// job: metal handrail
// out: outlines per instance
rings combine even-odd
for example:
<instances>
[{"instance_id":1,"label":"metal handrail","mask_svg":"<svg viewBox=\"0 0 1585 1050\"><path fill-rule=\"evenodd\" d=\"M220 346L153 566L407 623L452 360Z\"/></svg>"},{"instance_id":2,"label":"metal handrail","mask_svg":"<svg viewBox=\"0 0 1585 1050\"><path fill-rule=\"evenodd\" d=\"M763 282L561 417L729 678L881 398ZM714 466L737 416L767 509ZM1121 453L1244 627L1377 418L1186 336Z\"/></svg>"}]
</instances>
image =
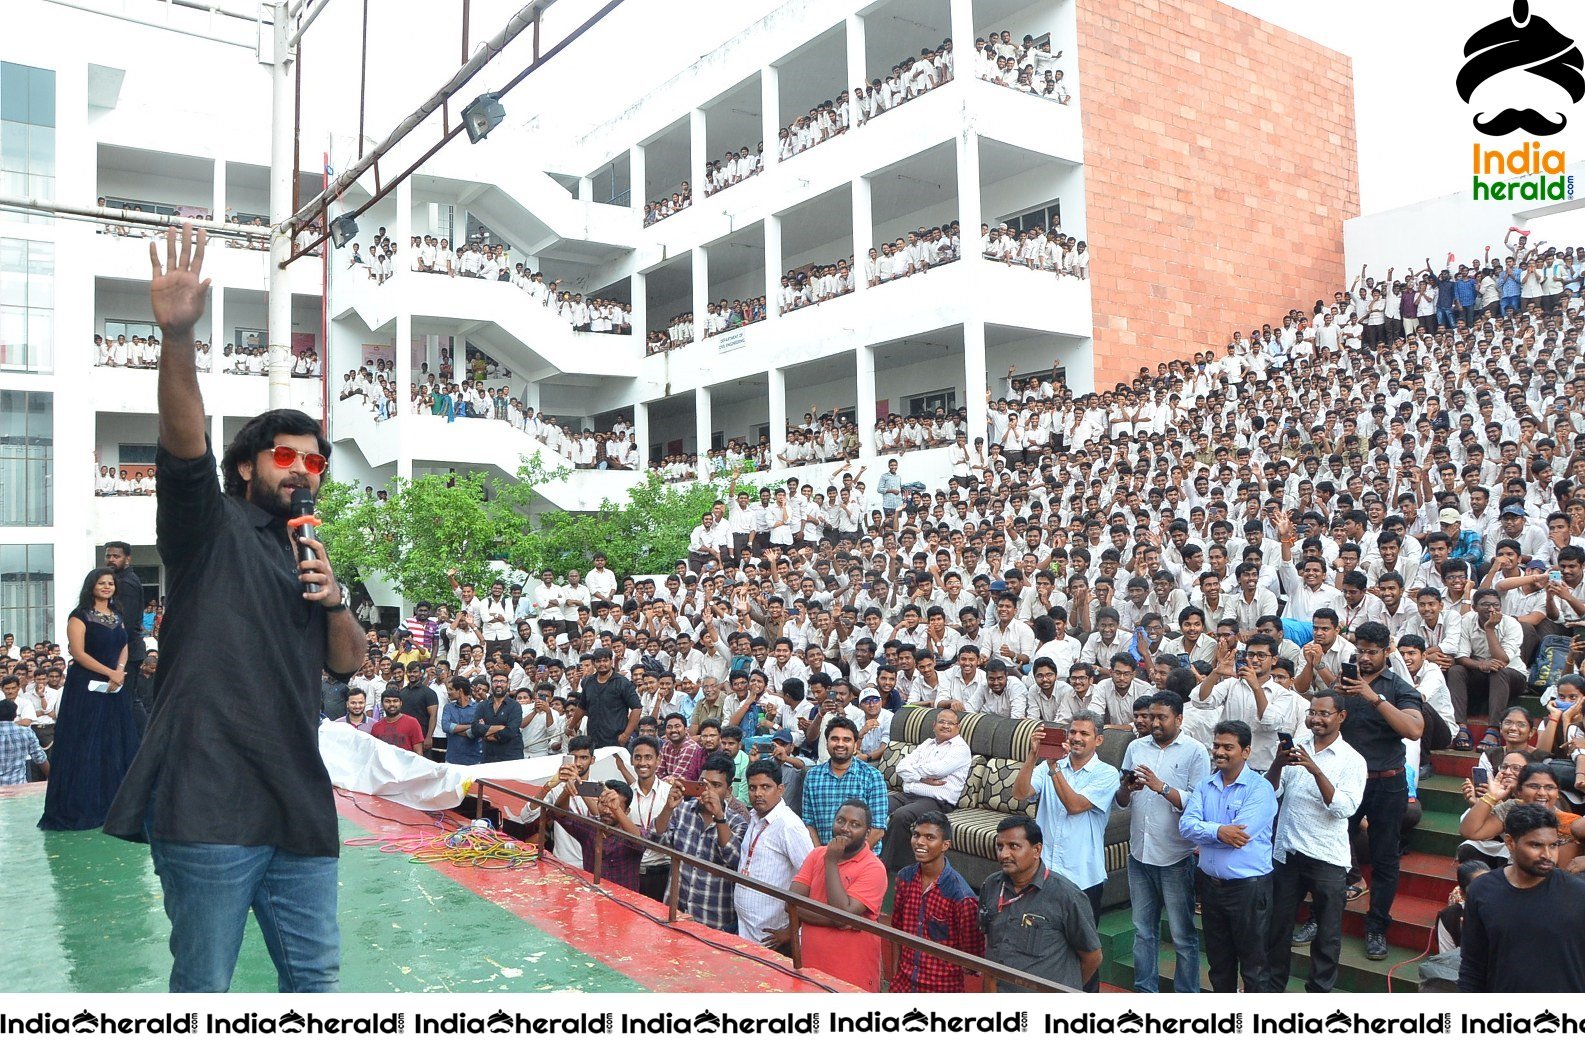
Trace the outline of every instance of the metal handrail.
<instances>
[{"instance_id":1,"label":"metal handrail","mask_svg":"<svg viewBox=\"0 0 1585 1050\"><path fill-rule=\"evenodd\" d=\"M939 944L830 906L667 846L623 831L590 817L493 781L482 779L474 781L475 817L482 816L485 787L557 814L594 826L595 834L595 855L591 874L593 883L600 883L605 837L613 836L653 852L777 899L788 906L793 967L803 969L799 912L803 911L839 922L842 927L871 933L890 943L915 950L978 974L985 983L985 990L994 992L1000 980L1040 992L1076 993L1080 990L1047 980L1010 967ZM668 925L679 921L680 869L678 863L672 863L667 888ZM533 840L537 847L536 861L546 853L544 819L540 819Z\"/></svg>"}]
</instances>

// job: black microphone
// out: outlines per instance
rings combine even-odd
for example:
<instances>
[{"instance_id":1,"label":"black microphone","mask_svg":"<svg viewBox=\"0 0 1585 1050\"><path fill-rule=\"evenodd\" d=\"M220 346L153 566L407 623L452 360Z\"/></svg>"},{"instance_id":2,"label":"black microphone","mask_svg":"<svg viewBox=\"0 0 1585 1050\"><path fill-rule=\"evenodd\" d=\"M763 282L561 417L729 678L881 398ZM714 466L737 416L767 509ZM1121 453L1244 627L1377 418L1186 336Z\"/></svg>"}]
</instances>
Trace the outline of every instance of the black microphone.
<instances>
[{"instance_id":1,"label":"black microphone","mask_svg":"<svg viewBox=\"0 0 1585 1050\"><path fill-rule=\"evenodd\" d=\"M291 504L291 518L288 524L298 542L297 550L300 563L316 559L316 554L302 540L317 540L316 530L315 503L313 494L306 486L293 489ZM305 587L308 594L317 594L321 590L318 583L308 582Z\"/></svg>"}]
</instances>

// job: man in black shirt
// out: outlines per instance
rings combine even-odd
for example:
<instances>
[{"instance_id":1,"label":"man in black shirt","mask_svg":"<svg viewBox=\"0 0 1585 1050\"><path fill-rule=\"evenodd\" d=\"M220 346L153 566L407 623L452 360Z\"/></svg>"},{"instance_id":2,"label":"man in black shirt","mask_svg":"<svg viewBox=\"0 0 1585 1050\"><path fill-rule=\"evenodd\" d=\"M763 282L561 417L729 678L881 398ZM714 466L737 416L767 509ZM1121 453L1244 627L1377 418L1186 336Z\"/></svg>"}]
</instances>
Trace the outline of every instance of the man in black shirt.
<instances>
[{"instance_id":1,"label":"man in black shirt","mask_svg":"<svg viewBox=\"0 0 1585 1050\"><path fill-rule=\"evenodd\" d=\"M488 702L479 705L475 718L476 735L483 740L483 763L519 760L524 757L521 727L523 717L521 705L509 695L508 676L497 672L490 680Z\"/></svg>"},{"instance_id":2,"label":"man in black shirt","mask_svg":"<svg viewBox=\"0 0 1585 1050\"><path fill-rule=\"evenodd\" d=\"M143 631L143 616L146 603L143 584L131 566L132 547L124 541L110 541L105 544L105 565L116 572L116 592L113 606L122 618L128 635L127 667L135 667L141 663L146 653Z\"/></svg>"},{"instance_id":3,"label":"man in black shirt","mask_svg":"<svg viewBox=\"0 0 1585 1050\"><path fill-rule=\"evenodd\" d=\"M164 268L153 241L150 294L163 345L158 382L159 415L157 545L170 578L153 712L147 734L105 822L107 834L149 843L171 927L171 991L225 991L231 983L250 907L254 910L284 991L332 991L338 987L337 864L340 838L332 789L318 749L322 670L348 677L364 660L366 642L318 541L306 542L308 558L300 563L287 524L294 489L317 491L332 448L315 420L296 410L272 410L246 422L224 455L222 492L195 366L194 327L202 316L209 284L200 278L206 235L186 230L166 232ZM236 674L235 653L260 653L243 675ZM214 688L223 681L229 689L228 704L214 704Z\"/></svg>"},{"instance_id":4,"label":"man in black shirt","mask_svg":"<svg viewBox=\"0 0 1585 1050\"><path fill-rule=\"evenodd\" d=\"M1367 762L1367 780L1361 803L1349 824L1350 837L1357 833L1361 821L1366 821L1372 868L1369 909L1365 919L1366 957L1377 961L1387 956L1386 934L1399 875L1400 827L1408 803L1404 739L1419 739L1424 729L1421 694L1386 668L1391 633L1383 623L1359 624L1354 633L1358 678L1340 677L1335 688L1346 715L1340 734Z\"/></svg>"},{"instance_id":5,"label":"man in black shirt","mask_svg":"<svg viewBox=\"0 0 1585 1050\"><path fill-rule=\"evenodd\" d=\"M612 746L625 746L637 728L642 704L630 679L614 672L612 650L602 647L594 650L592 654L596 673L583 679L581 691L587 716L586 732L591 738L596 749Z\"/></svg>"},{"instance_id":6,"label":"man in black shirt","mask_svg":"<svg viewBox=\"0 0 1585 1050\"><path fill-rule=\"evenodd\" d=\"M1504 842L1512 858L1509 866L1473 882L1467 892L1461 944L1460 992L1576 993L1585 988L1585 879L1556 869L1560 837L1556 814L1541 805L1533 803L1515 806L1504 819Z\"/></svg>"},{"instance_id":7,"label":"man in black shirt","mask_svg":"<svg viewBox=\"0 0 1585 1050\"><path fill-rule=\"evenodd\" d=\"M433 746L439 724L440 701L438 696L426 680L425 665L414 663L404 667L400 664L393 664L393 674L405 674L405 684L395 690L401 700L403 713L412 716L419 724L425 735L426 747ZM387 684L387 696L392 692L392 687L399 685L395 680Z\"/></svg>"}]
</instances>

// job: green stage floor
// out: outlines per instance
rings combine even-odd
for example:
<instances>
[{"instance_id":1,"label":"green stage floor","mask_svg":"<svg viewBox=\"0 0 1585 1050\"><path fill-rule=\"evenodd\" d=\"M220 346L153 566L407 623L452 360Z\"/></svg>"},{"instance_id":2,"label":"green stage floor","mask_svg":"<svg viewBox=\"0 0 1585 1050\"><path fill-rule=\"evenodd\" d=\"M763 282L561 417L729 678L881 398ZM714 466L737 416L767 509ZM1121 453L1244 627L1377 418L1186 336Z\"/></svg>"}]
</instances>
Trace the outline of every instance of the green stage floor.
<instances>
[{"instance_id":1,"label":"green stage floor","mask_svg":"<svg viewBox=\"0 0 1585 1050\"><path fill-rule=\"evenodd\" d=\"M444 871L364 847L343 847L340 869L339 913L342 936L341 990L355 992L644 991L644 986L452 879ZM164 992L170 964L161 892L146 846L122 842L98 832L41 832L34 827L44 802L41 792L0 798L0 865L10 904L0 911L0 939L12 964L7 982L9 992ZM234 991L273 992L276 975L256 925L250 919L233 985ZM342 817L344 840L367 835L367 830Z\"/></svg>"}]
</instances>

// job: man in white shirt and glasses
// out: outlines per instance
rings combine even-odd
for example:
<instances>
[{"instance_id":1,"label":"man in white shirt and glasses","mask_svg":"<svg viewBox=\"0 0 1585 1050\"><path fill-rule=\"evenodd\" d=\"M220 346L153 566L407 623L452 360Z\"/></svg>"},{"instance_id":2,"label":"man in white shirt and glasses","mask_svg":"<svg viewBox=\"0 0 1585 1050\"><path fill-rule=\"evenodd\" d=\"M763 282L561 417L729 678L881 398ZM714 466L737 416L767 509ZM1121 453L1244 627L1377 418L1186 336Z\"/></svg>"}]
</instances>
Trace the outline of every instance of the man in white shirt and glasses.
<instances>
[{"instance_id":1,"label":"man in white shirt and glasses","mask_svg":"<svg viewBox=\"0 0 1585 1050\"><path fill-rule=\"evenodd\" d=\"M1309 992L1332 992L1338 971L1348 872L1351 861L1348 822L1363 797L1367 771L1365 759L1340 736L1347 714L1334 695L1326 692L1312 699L1305 720L1306 731L1292 739L1292 747L1280 747L1267 777L1279 795L1279 810L1274 838L1273 904L1268 937L1267 992L1285 991L1291 964L1291 941L1310 944L1310 966L1305 988ZM1311 898L1310 921L1295 931L1293 920L1306 894Z\"/></svg>"}]
</instances>

